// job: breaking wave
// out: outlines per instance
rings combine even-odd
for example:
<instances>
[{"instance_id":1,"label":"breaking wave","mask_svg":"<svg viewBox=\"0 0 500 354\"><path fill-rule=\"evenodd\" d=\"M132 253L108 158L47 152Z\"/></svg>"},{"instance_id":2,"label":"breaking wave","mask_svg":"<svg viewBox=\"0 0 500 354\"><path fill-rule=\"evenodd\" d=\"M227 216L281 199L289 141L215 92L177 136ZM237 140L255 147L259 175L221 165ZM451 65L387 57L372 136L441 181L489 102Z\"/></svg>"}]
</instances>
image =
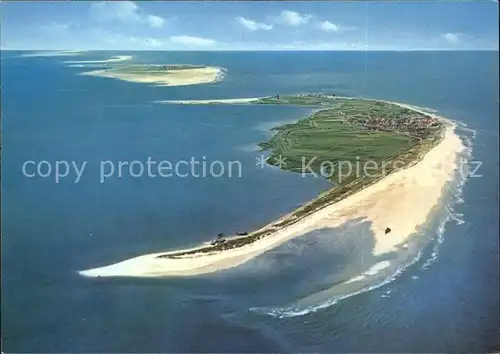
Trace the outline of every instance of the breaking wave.
<instances>
[{"instance_id":1,"label":"breaking wave","mask_svg":"<svg viewBox=\"0 0 500 354\"><path fill-rule=\"evenodd\" d=\"M227 69L222 67L218 67L219 70L216 76L216 78L215 82L219 82L224 80L224 79L227 75L228 70Z\"/></svg>"},{"instance_id":2,"label":"breaking wave","mask_svg":"<svg viewBox=\"0 0 500 354\"><path fill-rule=\"evenodd\" d=\"M465 176L460 170L456 170L454 179L455 184L452 188L454 192L453 193L450 201L446 204L444 217L441 219L436 231L437 236L430 257L422 264L421 269L425 270L429 269L431 265L437 261L440 247L444 240L444 234L446 226L450 221L455 221L457 225L463 225L465 222L463 214L456 211L455 206L464 203L463 194L463 188L468 176ZM457 131L462 139L466 148L458 157L462 163L468 163L472 158L472 151L476 135L476 131L467 127L465 123L461 122L457 122Z\"/></svg>"},{"instance_id":3,"label":"breaking wave","mask_svg":"<svg viewBox=\"0 0 500 354\"><path fill-rule=\"evenodd\" d=\"M420 251L413 262L405 266L399 268L391 275L380 282L367 287L362 288L356 291L333 297L317 305L305 306L294 306L270 308L260 308L256 307L248 309L251 311L280 318L303 316L334 305L345 299L379 288L392 282L410 266L420 259L421 254ZM370 275L374 275L377 273L373 273Z\"/></svg>"}]
</instances>

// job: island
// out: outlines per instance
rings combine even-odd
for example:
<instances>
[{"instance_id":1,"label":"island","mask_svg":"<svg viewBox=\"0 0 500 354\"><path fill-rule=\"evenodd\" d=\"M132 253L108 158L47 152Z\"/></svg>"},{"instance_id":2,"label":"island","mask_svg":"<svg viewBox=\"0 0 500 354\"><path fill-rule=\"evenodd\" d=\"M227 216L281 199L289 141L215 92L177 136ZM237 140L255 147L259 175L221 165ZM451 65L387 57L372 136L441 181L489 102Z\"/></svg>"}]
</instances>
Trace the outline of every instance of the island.
<instances>
[{"instance_id":1,"label":"island","mask_svg":"<svg viewBox=\"0 0 500 354\"><path fill-rule=\"evenodd\" d=\"M107 63L106 69L96 70L81 73L81 75L93 76L117 79L130 82L150 84L157 86L179 86L212 83L222 80L224 76L225 70L220 67L214 67L202 65L176 64L135 64L127 65L113 64L119 61L127 60L130 58L121 56L113 60L101 61Z\"/></svg>"},{"instance_id":2,"label":"island","mask_svg":"<svg viewBox=\"0 0 500 354\"><path fill-rule=\"evenodd\" d=\"M365 98L339 97L333 94L302 94L243 99L188 101L159 101L170 104L233 104L290 105L314 108L312 114L291 124L286 124L273 128L274 134L268 141L259 144L262 151L268 153L266 163L291 172L315 174L330 180L333 186L313 200L272 222L252 232L244 232L228 237L219 234L217 239L208 244L189 249L145 255L111 265L79 272L86 276L185 276L209 273L239 265L286 241L315 230L336 227L349 220L370 220L375 244L372 254L379 255L393 251L404 243L426 220L431 211L439 201L447 182L451 180L457 167L457 156L465 147L454 131L455 126L453 122L417 107L405 104ZM353 171L352 166L361 166L359 170Z\"/></svg>"}]
</instances>

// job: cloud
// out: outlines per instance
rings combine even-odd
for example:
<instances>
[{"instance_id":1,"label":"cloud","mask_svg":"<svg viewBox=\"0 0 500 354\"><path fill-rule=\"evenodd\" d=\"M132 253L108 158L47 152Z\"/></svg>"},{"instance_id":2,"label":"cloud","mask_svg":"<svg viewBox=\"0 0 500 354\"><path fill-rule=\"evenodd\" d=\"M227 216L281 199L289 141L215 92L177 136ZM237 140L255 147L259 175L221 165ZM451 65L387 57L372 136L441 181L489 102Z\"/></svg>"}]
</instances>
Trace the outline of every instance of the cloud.
<instances>
[{"instance_id":1,"label":"cloud","mask_svg":"<svg viewBox=\"0 0 500 354\"><path fill-rule=\"evenodd\" d=\"M260 23L253 20L247 19L241 16L236 18L236 19L240 24L246 28L251 31L256 31L260 29L265 30L272 30L273 26L264 23Z\"/></svg>"},{"instance_id":2,"label":"cloud","mask_svg":"<svg viewBox=\"0 0 500 354\"><path fill-rule=\"evenodd\" d=\"M161 17L153 15L148 15L147 17L147 21L150 27L155 28L162 28L166 20Z\"/></svg>"},{"instance_id":3,"label":"cloud","mask_svg":"<svg viewBox=\"0 0 500 354\"><path fill-rule=\"evenodd\" d=\"M364 44L359 42L336 41L324 42L318 42L302 41L298 40L300 41L296 41L285 43L276 43L272 44L266 43L262 43L254 45L254 49L261 50L276 50L280 51L284 50L289 51L314 51L337 50L339 51L344 50L360 50L364 49Z\"/></svg>"},{"instance_id":4,"label":"cloud","mask_svg":"<svg viewBox=\"0 0 500 354\"><path fill-rule=\"evenodd\" d=\"M90 9L90 14L93 19L99 22L104 22L113 20L117 20L128 24L132 23L136 23L141 21L140 16L138 12L140 8L134 2L130 1L118 1L114 2L104 1L103 2L95 3L91 4Z\"/></svg>"},{"instance_id":5,"label":"cloud","mask_svg":"<svg viewBox=\"0 0 500 354\"><path fill-rule=\"evenodd\" d=\"M54 22L40 26L41 31L46 31L58 33L63 33L68 31L72 25L71 23L65 23Z\"/></svg>"},{"instance_id":6,"label":"cloud","mask_svg":"<svg viewBox=\"0 0 500 354\"><path fill-rule=\"evenodd\" d=\"M279 22L286 25L293 26L300 26L308 23L312 16L309 14L303 14L296 12L287 10L283 10L280 15L278 21Z\"/></svg>"},{"instance_id":7,"label":"cloud","mask_svg":"<svg viewBox=\"0 0 500 354\"><path fill-rule=\"evenodd\" d=\"M335 33L348 31L352 31L357 29L357 27L351 26L347 26L343 25L335 24L327 20L326 20L316 24L316 27L321 30L327 32L335 32Z\"/></svg>"},{"instance_id":8,"label":"cloud","mask_svg":"<svg viewBox=\"0 0 500 354\"><path fill-rule=\"evenodd\" d=\"M156 38L142 37L130 37L130 42L135 45L136 44L142 47L160 48L164 46L168 43L164 40Z\"/></svg>"},{"instance_id":9,"label":"cloud","mask_svg":"<svg viewBox=\"0 0 500 354\"><path fill-rule=\"evenodd\" d=\"M448 32L450 33L446 33L442 34L442 38L451 43L459 43L461 40L462 34L460 33L454 33Z\"/></svg>"},{"instance_id":10,"label":"cloud","mask_svg":"<svg viewBox=\"0 0 500 354\"><path fill-rule=\"evenodd\" d=\"M184 35L179 35L167 37L137 36L132 36L124 35L120 33L99 28L91 31L90 35L92 39L90 48L99 50L103 49L132 50L152 50L150 49L177 50L196 49L202 50L206 48L212 49L218 46L222 46L225 44L213 39Z\"/></svg>"},{"instance_id":11,"label":"cloud","mask_svg":"<svg viewBox=\"0 0 500 354\"><path fill-rule=\"evenodd\" d=\"M167 49L180 48L178 49L187 48L194 49L211 47L217 44L223 44L213 39L200 37L182 35L177 36L171 36L167 38L140 37L138 36L125 38L125 42L127 41L131 42L134 46L138 45L142 48L162 48Z\"/></svg>"},{"instance_id":12,"label":"cloud","mask_svg":"<svg viewBox=\"0 0 500 354\"><path fill-rule=\"evenodd\" d=\"M91 4L89 12L92 19L98 22L119 21L125 24L146 24L153 28L161 28L166 21L161 17L145 13L134 1L103 1L101 2Z\"/></svg>"},{"instance_id":13,"label":"cloud","mask_svg":"<svg viewBox=\"0 0 500 354\"><path fill-rule=\"evenodd\" d=\"M337 25L329 21L326 20L318 24L318 27L322 30L326 32L338 32L340 29L341 28Z\"/></svg>"},{"instance_id":14,"label":"cloud","mask_svg":"<svg viewBox=\"0 0 500 354\"><path fill-rule=\"evenodd\" d=\"M169 41L173 43L178 44L189 47L209 47L214 45L218 42L214 40L209 38L198 37L194 36L181 35L179 36L173 36L169 37Z\"/></svg>"}]
</instances>

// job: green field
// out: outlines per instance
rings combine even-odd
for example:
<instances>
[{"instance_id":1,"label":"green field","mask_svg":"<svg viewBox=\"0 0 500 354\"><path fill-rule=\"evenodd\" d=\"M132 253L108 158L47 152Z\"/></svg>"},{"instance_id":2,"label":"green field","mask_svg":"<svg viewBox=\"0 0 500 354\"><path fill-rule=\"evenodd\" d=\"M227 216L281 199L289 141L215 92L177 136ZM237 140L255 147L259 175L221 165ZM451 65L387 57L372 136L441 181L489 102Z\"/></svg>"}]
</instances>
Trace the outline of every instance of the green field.
<instances>
[{"instance_id":1,"label":"green field","mask_svg":"<svg viewBox=\"0 0 500 354\"><path fill-rule=\"evenodd\" d=\"M286 170L301 172L304 164L313 161L310 165L314 171L319 173L321 165L324 161L324 166L328 167L341 161L347 162L340 164L339 169L346 168L348 161L352 164L370 161L380 162L414 143L416 140L407 135L385 132L363 130L356 126L344 124L338 116L338 110L329 109L315 113L309 118L302 119L296 123L284 125L273 129L276 133L269 141L259 144L262 150L269 150L271 154L266 161L272 165L277 165L280 159L286 163L282 168ZM334 173L330 178L333 182L338 180L338 174Z\"/></svg>"},{"instance_id":2,"label":"green field","mask_svg":"<svg viewBox=\"0 0 500 354\"><path fill-rule=\"evenodd\" d=\"M285 170L302 173L314 173L330 180L335 186L314 200L293 212L294 216L299 217L309 213L325 205L339 200L373 183L398 169L404 168L417 161L440 140L443 124L419 126L423 120L430 118L426 115L391 103L373 100L344 98L310 95L312 96L284 96L278 100L274 97L264 98L252 103L263 104L280 104L304 106L329 106L315 112L308 117L291 124L287 124L273 128L275 133L271 139L258 145L261 149L270 153L266 162ZM392 128L383 131L371 126L367 128L366 123L370 117L379 117L385 119L387 126Z\"/></svg>"}]
</instances>

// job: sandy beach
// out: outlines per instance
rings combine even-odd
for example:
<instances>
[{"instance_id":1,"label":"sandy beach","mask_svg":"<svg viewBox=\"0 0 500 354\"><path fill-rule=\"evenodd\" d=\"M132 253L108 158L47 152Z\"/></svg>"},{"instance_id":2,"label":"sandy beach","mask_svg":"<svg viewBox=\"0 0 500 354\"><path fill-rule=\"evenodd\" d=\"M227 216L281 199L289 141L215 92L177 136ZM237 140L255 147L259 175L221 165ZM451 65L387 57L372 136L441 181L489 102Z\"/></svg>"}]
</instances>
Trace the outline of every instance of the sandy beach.
<instances>
[{"instance_id":1,"label":"sandy beach","mask_svg":"<svg viewBox=\"0 0 500 354\"><path fill-rule=\"evenodd\" d=\"M150 84L157 86L180 86L213 83L221 80L223 75L223 69L218 67L204 67L202 68L190 68L179 70L166 71L164 75L140 73L126 73L113 71L112 69L108 70L97 70L83 73L80 75L85 75L94 76L117 79L130 82Z\"/></svg>"},{"instance_id":2,"label":"sandy beach","mask_svg":"<svg viewBox=\"0 0 500 354\"><path fill-rule=\"evenodd\" d=\"M81 271L81 275L93 277L100 276L123 276L146 277L171 276L188 276L209 273L237 266L293 238L301 236L318 229L337 227L350 220L357 219L370 222L375 241L373 255L380 255L396 250L397 246L405 243L411 234L425 223L431 211L443 194L446 183L451 180L458 165L458 154L466 148L455 131L455 124L438 116L446 125L443 139L414 165L393 173L370 186L334 204L326 206L316 212L253 243L234 249L210 253L191 254L173 259L156 257L179 251L150 254L138 257L104 267ZM419 108L405 104L398 105L422 112ZM387 227L393 230L388 234L384 234Z\"/></svg>"}]
</instances>

